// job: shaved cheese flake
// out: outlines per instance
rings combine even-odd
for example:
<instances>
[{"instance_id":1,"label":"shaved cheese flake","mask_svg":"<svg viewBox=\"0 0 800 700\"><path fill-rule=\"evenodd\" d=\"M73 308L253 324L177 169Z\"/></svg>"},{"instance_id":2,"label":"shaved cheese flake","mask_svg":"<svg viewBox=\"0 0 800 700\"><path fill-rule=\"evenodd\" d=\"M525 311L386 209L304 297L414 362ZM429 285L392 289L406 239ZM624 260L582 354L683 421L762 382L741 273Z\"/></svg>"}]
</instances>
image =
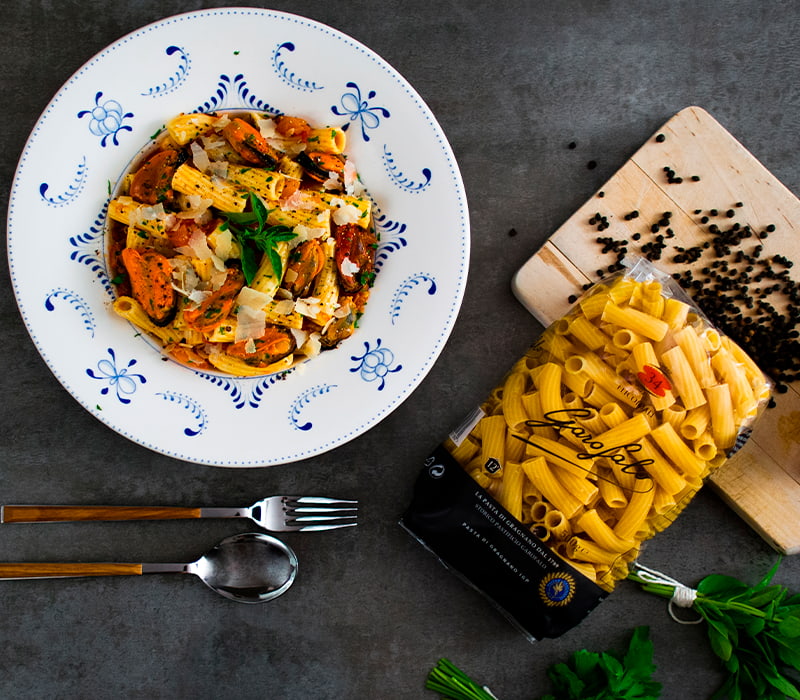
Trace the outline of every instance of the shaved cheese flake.
<instances>
[{"instance_id":1,"label":"shaved cheese flake","mask_svg":"<svg viewBox=\"0 0 800 700\"><path fill-rule=\"evenodd\" d=\"M349 257L345 257L342 262L340 268L343 275L348 276L352 276L360 271L360 266L352 262Z\"/></svg>"},{"instance_id":2,"label":"shaved cheese flake","mask_svg":"<svg viewBox=\"0 0 800 700\"><path fill-rule=\"evenodd\" d=\"M208 171L214 181L217 182L227 179L228 173L229 163L225 161L215 161L210 164Z\"/></svg>"},{"instance_id":3,"label":"shaved cheese flake","mask_svg":"<svg viewBox=\"0 0 800 700\"><path fill-rule=\"evenodd\" d=\"M323 184L323 189L328 190L338 190L341 188L341 184L338 173L331 171L328 174L328 178Z\"/></svg>"},{"instance_id":4,"label":"shaved cheese flake","mask_svg":"<svg viewBox=\"0 0 800 700\"><path fill-rule=\"evenodd\" d=\"M318 206L318 202L313 196L309 196L307 192L303 190L297 190L290 195L290 196L280 202L282 210L310 210L314 209Z\"/></svg>"},{"instance_id":5,"label":"shaved cheese flake","mask_svg":"<svg viewBox=\"0 0 800 700\"><path fill-rule=\"evenodd\" d=\"M295 311L306 317L314 318L318 316L322 310L321 301L320 299L313 297L308 297L306 298L296 300L295 305Z\"/></svg>"},{"instance_id":6,"label":"shaved cheese flake","mask_svg":"<svg viewBox=\"0 0 800 700\"><path fill-rule=\"evenodd\" d=\"M245 354L252 354L256 352L256 346L253 338L249 338L245 344Z\"/></svg>"},{"instance_id":7,"label":"shaved cheese flake","mask_svg":"<svg viewBox=\"0 0 800 700\"><path fill-rule=\"evenodd\" d=\"M244 286L240 291L237 297L237 304L255 310L261 310L272 300L271 296L247 286Z\"/></svg>"},{"instance_id":8,"label":"shaved cheese flake","mask_svg":"<svg viewBox=\"0 0 800 700\"><path fill-rule=\"evenodd\" d=\"M274 138L278 136L275 123L272 119L255 118L256 124L261 134L265 139Z\"/></svg>"},{"instance_id":9,"label":"shaved cheese flake","mask_svg":"<svg viewBox=\"0 0 800 700\"><path fill-rule=\"evenodd\" d=\"M291 328L290 327L290 331L294 337L297 348L302 348L306 342L309 336L308 332L301 329Z\"/></svg>"},{"instance_id":10,"label":"shaved cheese flake","mask_svg":"<svg viewBox=\"0 0 800 700\"><path fill-rule=\"evenodd\" d=\"M343 204L343 205L333 211L332 218L335 224L340 225L358 223L362 218L362 213L358 208L351 204Z\"/></svg>"},{"instance_id":11,"label":"shaved cheese flake","mask_svg":"<svg viewBox=\"0 0 800 700\"><path fill-rule=\"evenodd\" d=\"M235 342L247 341L252 339L259 338L264 335L266 328L266 315L264 311L260 309L254 309L248 306L240 305L236 310L237 321L235 335Z\"/></svg>"},{"instance_id":12,"label":"shaved cheese flake","mask_svg":"<svg viewBox=\"0 0 800 700\"><path fill-rule=\"evenodd\" d=\"M290 299L287 299L276 302L273 307L273 311L277 314L283 315L287 315L291 314L294 310L295 304L294 300Z\"/></svg>"},{"instance_id":13,"label":"shaved cheese flake","mask_svg":"<svg viewBox=\"0 0 800 700\"><path fill-rule=\"evenodd\" d=\"M199 170L204 173L208 171L211 161L208 154L202 146L194 140L190 145L190 147L194 166Z\"/></svg>"},{"instance_id":14,"label":"shaved cheese flake","mask_svg":"<svg viewBox=\"0 0 800 700\"><path fill-rule=\"evenodd\" d=\"M343 171L343 175L345 191L348 195L356 196L360 196L364 194L365 190L357 173L356 167L352 161L346 159Z\"/></svg>"},{"instance_id":15,"label":"shaved cheese flake","mask_svg":"<svg viewBox=\"0 0 800 700\"><path fill-rule=\"evenodd\" d=\"M234 243L232 232L228 229L222 230L218 228L209 235L209 240L212 245L215 253L221 260L226 260L238 256L238 247Z\"/></svg>"},{"instance_id":16,"label":"shaved cheese flake","mask_svg":"<svg viewBox=\"0 0 800 700\"><path fill-rule=\"evenodd\" d=\"M156 205L142 205L133 210L129 215L129 223L133 225L141 224L147 221L157 220L160 221L166 221L168 215L164 209L163 204L160 203Z\"/></svg>"},{"instance_id":17,"label":"shaved cheese flake","mask_svg":"<svg viewBox=\"0 0 800 700\"><path fill-rule=\"evenodd\" d=\"M289 267L284 274L284 281L290 284L294 282L298 277L297 271Z\"/></svg>"},{"instance_id":18,"label":"shaved cheese flake","mask_svg":"<svg viewBox=\"0 0 800 700\"><path fill-rule=\"evenodd\" d=\"M298 244L304 241L310 240L314 238L321 238L328 234L328 229L323 227L314 227L301 224L299 224L293 228L293 233L296 233L296 238L291 241Z\"/></svg>"},{"instance_id":19,"label":"shaved cheese flake","mask_svg":"<svg viewBox=\"0 0 800 700\"><path fill-rule=\"evenodd\" d=\"M309 357L313 357L320 354L321 350L321 343L320 339L321 337L319 333L311 333L305 343L300 348L300 352Z\"/></svg>"},{"instance_id":20,"label":"shaved cheese flake","mask_svg":"<svg viewBox=\"0 0 800 700\"><path fill-rule=\"evenodd\" d=\"M209 207L213 204L213 200L205 198L199 195L184 195L181 199L184 209L177 214L177 218L184 219L197 219L208 212Z\"/></svg>"},{"instance_id":21,"label":"shaved cheese flake","mask_svg":"<svg viewBox=\"0 0 800 700\"><path fill-rule=\"evenodd\" d=\"M221 117L214 122L213 126L215 130L220 131L226 126L230 123L231 119L227 114L223 114Z\"/></svg>"}]
</instances>

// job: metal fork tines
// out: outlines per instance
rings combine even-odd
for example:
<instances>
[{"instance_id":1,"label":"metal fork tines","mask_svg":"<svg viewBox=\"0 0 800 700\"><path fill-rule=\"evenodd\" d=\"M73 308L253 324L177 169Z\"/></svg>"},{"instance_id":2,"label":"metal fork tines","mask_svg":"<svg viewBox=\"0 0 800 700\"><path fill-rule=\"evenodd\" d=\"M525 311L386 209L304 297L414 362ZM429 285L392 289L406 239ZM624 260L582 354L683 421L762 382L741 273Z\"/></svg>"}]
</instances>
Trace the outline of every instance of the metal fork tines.
<instances>
[{"instance_id":1,"label":"metal fork tines","mask_svg":"<svg viewBox=\"0 0 800 700\"><path fill-rule=\"evenodd\" d=\"M316 496L272 496L257 502L250 507L238 509L220 508L201 508L200 517L248 517L265 529L274 532L307 531L318 531L357 526L357 501Z\"/></svg>"},{"instance_id":2,"label":"metal fork tines","mask_svg":"<svg viewBox=\"0 0 800 700\"><path fill-rule=\"evenodd\" d=\"M287 530L326 530L357 525L357 500L340 500L324 497L285 497L279 497L282 511L282 519L283 527ZM266 516L270 519L270 511L268 507ZM274 505L273 510L277 511Z\"/></svg>"}]
</instances>

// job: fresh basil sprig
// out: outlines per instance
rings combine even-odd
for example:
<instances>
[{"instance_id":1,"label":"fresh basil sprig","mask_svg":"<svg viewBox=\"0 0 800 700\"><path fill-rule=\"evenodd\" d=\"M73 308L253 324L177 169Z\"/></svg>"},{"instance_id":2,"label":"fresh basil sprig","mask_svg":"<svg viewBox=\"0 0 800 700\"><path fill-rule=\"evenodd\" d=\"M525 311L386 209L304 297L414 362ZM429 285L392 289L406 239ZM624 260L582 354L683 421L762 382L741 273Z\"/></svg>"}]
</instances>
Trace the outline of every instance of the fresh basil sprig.
<instances>
[{"instance_id":1,"label":"fresh basil sprig","mask_svg":"<svg viewBox=\"0 0 800 700\"><path fill-rule=\"evenodd\" d=\"M282 273L282 261L276 247L279 242L293 239L296 235L290 228L280 225L269 226L267 222L268 210L259 197L251 192L248 196L250 205L249 211L223 213L225 221L220 228L229 229L241 249L242 270L247 284L251 284L258 270L262 253L268 255L274 272L280 280Z\"/></svg>"},{"instance_id":2,"label":"fresh basil sprig","mask_svg":"<svg viewBox=\"0 0 800 700\"><path fill-rule=\"evenodd\" d=\"M765 700L792 698L800 700L800 625L800 594L790 595L786 587L770 583L780 564L780 558L767 574L755 586L750 586L731 576L712 574L700 580L692 607L707 623L707 632L711 648L721 660L729 675L712 696L712 700L754 698ZM664 583L655 583L637 574L635 570L628 577L640 584L643 590L665 598L672 598L676 585Z\"/></svg>"}]
</instances>

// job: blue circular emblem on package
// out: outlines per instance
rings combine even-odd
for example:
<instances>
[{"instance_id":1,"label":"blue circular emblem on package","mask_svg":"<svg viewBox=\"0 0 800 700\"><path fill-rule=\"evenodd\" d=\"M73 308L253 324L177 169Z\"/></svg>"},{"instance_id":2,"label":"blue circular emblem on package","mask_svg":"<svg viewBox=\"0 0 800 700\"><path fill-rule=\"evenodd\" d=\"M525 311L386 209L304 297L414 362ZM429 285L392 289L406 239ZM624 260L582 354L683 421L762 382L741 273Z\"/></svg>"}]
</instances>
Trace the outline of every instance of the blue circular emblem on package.
<instances>
[{"instance_id":1,"label":"blue circular emblem on package","mask_svg":"<svg viewBox=\"0 0 800 700\"><path fill-rule=\"evenodd\" d=\"M575 589L575 582L573 578L570 574L563 572L554 572L545 576L540 583L539 590L540 596L544 603L550 606L564 606L568 604L574 595Z\"/></svg>"}]
</instances>

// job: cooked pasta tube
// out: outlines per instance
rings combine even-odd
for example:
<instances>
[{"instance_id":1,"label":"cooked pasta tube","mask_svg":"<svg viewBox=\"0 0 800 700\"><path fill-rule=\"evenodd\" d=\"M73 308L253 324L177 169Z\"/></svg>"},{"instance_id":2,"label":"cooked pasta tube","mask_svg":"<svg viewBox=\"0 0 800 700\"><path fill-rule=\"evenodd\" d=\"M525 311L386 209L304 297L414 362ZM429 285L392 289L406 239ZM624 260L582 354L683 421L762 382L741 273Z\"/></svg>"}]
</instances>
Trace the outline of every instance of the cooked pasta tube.
<instances>
[{"instance_id":1,"label":"cooked pasta tube","mask_svg":"<svg viewBox=\"0 0 800 700\"><path fill-rule=\"evenodd\" d=\"M172 186L175 191L188 195L198 195L204 199L210 199L213 206L223 212L240 212L244 210L247 200L245 196L240 189L223 181L217 181L185 163L177 168L172 179Z\"/></svg>"},{"instance_id":2,"label":"cooked pasta tube","mask_svg":"<svg viewBox=\"0 0 800 700\"><path fill-rule=\"evenodd\" d=\"M217 120L217 116L206 113L190 113L179 115L173 118L166 124L166 128L172 140L179 146L185 146L209 130Z\"/></svg>"},{"instance_id":3,"label":"cooked pasta tube","mask_svg":"<svg viewBox=\"0 0 800 700\"><path fill-rule=\"evenodd\" d=\"M321 128L312 128L309 133L308 142L310 150L339 154L343 152L346 145L346 133L339 127L325 127Z\"/></svg>"},{"instance_id":4,"label":"cooked pasta tube","mask_svg":"<svg viewBox=\"0 0 800 700\"><path fill-rule=\"evenodd\" d=\"M277 372L288 369L294 364L295 360L294 356L290 355L266 367L255 367L238 358L233 357L225 353L211 353L208 358L209 363L219 370L237 376L261 376L267 373Z\"/></svg>"}]
</instances>

